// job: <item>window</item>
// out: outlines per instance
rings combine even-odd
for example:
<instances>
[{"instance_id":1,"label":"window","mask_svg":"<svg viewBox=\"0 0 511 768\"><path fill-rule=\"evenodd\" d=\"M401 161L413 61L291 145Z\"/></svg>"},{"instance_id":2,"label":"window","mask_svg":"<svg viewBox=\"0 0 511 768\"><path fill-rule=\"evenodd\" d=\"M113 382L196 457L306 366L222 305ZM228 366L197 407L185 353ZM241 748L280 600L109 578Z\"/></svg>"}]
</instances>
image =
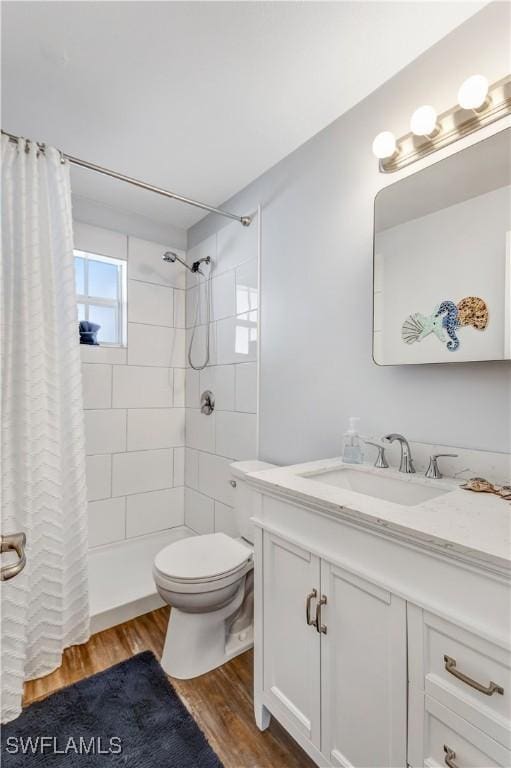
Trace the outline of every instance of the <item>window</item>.
<instances>
[{"instance_id":1,"label":"window","mask_svg":"<svg viewBox=\"0 0 511 768\"><path fill-rule=\"evenodd\" d=\"M78 306L78 320L87 320L101 326L97 338L101 345L124 346L126 342L126 265L125 261L83 251L74 250L75 272L75 282Z\"/></svg>"}]
</instances>

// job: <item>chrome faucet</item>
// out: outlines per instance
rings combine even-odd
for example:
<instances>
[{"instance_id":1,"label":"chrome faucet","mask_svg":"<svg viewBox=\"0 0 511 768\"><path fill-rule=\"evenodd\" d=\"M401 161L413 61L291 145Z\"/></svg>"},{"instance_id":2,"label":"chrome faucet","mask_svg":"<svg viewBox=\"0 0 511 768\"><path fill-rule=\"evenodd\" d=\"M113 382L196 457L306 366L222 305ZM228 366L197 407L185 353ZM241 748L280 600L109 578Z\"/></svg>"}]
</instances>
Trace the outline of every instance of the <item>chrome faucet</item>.
<instances>
[{"instance_id":1,"label":"chrome faucet","mask_svg":"<svg viewBox=\"0 0 511 768\"><path fill-rule=\"evenodd\" d=\"M400 444L401 450L401 455L399 471L405 473L415 473L415 469L414 467L409 444L406 438L402 435L398 433L390 433L381 439L387 442L392 443L397 440Z\"/></svg>"}]
</instances>

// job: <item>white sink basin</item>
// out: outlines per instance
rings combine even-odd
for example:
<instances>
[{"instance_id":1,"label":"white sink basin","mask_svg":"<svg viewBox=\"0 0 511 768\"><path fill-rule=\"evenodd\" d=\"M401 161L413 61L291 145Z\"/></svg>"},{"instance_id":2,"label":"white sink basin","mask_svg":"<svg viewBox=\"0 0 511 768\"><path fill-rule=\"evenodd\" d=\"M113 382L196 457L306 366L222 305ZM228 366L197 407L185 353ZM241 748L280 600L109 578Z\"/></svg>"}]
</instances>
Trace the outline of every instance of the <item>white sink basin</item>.
<instances>
[{"instance_id":1,"label":"white sink basin","mask_svg":"<svg viewBox=\"0 0 511 768\"><path fill-rule=\"evenodd\" d=\"M327 470L301 475L308 479L394 503L406 506L414 506L447 493L449 489L427 485L409 479L403 480L369 472L343 467L331 470Z\"/></svg>"}]
</instances>

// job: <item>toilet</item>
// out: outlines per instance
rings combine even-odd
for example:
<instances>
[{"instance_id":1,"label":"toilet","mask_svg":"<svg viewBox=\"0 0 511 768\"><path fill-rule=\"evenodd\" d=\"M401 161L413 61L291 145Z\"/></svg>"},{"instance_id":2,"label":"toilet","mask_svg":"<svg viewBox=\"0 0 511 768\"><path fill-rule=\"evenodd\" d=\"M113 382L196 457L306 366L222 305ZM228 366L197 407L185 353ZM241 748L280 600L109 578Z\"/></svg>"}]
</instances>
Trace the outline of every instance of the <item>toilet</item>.
<instances>
[{"instance_id":1,"label":"toilet","mask_svg":"<svg viewBox=\"0 0 511 768\"><path fill-rule=\"evenodd\" d=\"M274 465L259 461L244 461L231 464L231 483L235 489L235 514L240 538L234 538L222 532L199 535L179 540L163 548L154 558L153 575L158 592L165 602L172 607L161 663L162 667L168 675L181 679L189 679L205 673L217 667L251 647L253 643L253 526L250 520L252 515L250 490L245 481L246 474L272 468Z\"/></svg>"}]
</instances>

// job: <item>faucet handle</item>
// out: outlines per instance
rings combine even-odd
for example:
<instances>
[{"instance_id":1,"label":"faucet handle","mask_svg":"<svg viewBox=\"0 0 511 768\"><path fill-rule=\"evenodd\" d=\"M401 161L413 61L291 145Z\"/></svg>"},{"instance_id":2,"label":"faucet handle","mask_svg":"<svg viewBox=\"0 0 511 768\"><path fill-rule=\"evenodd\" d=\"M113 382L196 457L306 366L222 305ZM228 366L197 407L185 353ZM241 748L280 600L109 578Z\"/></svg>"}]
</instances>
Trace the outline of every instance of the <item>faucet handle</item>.
<instances>
[{"instance_id":1,"label":"faucet handle","mask_svg":"<svg viewBox=\"0 0 511 768\"><path fill-rule=\"evenodd\" d=\"M425 475L426 478L441 479L443 476L440 471L438 465L438 459L444 457L448 457L457 458L459 454L440 453L442 454L435 454L431 455L429 465Z\"/></svg>"},{"instance_id":2,"label":"faucet handle","mask_svg":"<svg viewBox=\"0 0 511 768\"><path fill-rule=\"evenodd\" d=\"M365 444L370 445L378 449L378 454L374 466L378 468L388 468L388 464L386 460L385 453L385 446L375 442L367 440L363 440Z\"/></svg>"}]
</instances>

